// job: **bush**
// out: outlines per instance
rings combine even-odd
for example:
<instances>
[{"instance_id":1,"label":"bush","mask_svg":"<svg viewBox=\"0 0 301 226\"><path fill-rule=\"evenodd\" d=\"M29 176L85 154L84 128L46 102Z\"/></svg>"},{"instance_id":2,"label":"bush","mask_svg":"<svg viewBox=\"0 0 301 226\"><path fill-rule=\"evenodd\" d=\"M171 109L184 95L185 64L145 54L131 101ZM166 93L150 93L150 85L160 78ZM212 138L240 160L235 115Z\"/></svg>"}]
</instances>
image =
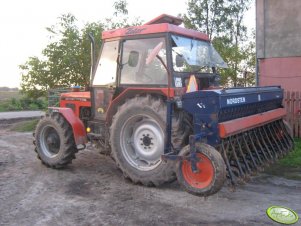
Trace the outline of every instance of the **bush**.
<instances>
[{"instance_id":1,"label":"bush","mask_svg":"<svg viewBox=\"0 0 301 226\"><path fill-rule=\"evenodd\" d=\"M19 99L13 98L7 100L0 103L0 112L8 111L12 111L31 110L46 110L48 105L47 102L48 101L44 98L41 98L35 99L27 97L23 97Z\"/></svg>"}]
</instances>

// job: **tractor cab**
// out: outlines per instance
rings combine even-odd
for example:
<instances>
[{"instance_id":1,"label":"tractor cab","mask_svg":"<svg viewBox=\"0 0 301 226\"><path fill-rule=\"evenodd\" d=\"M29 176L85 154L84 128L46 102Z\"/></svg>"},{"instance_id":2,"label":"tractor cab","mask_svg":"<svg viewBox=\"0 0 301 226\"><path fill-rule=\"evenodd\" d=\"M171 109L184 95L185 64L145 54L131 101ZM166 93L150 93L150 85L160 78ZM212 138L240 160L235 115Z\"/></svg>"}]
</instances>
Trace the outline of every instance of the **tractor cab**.
<instances>
[{"instance_id":1,"label":"tractor cab","mask_svg":"<svg viewBox=\"0 0 301 226\"><path fill-rule=\"evenodd\" d=\"M138 93L149 92L157 93L164 96L173 97L175 88L184 90L188 87L190 76L194 75L196 85L197 89L204 89L218 86L219 77L216 73L216 67L228 67L209 41L208 36L202 33L180 27L182 20L178 18L166 15L162 15L141 26L117 29L103 32L102 36L103 40L103 44L99 58L94 65L95 71L92 76L92 94L94 98L94 118L102 120L110 120L110 115L107 114L110 109L110 103L118 96L124 93L128 98Z\"/></svg>"}]
</instances>

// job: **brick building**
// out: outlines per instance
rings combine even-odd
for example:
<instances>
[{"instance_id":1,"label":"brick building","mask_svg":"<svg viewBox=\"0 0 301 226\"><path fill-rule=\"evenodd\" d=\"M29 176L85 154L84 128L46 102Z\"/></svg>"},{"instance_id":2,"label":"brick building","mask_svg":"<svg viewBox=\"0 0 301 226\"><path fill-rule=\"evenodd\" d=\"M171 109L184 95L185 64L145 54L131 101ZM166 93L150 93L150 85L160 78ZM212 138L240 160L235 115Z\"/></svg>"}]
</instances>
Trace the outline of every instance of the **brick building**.
<instances>
[{"instance_id":1,"label":"brick building","mask_svg":"<svg viewBox=\"0 0 301 226\"><path fill-rule=\"evenodd\" d=\"M271 85L281 85L286 91L301 91L301 0L256 0L256 48L258 64L257 65L257 78L260 86Z\"/></svg>"}]
</instances>

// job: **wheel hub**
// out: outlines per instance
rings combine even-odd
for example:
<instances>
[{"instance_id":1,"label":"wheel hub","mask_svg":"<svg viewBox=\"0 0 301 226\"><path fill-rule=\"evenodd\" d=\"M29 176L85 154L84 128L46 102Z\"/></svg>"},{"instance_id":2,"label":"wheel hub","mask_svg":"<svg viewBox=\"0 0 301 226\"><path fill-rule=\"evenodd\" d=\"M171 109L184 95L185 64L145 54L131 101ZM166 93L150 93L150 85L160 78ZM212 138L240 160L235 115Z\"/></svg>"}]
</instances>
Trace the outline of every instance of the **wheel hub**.
<instances>
[{"instance_id":1,"label":"wheel hub","mask_svg":"<svg viewBox=\"0 0 301 226\"><path fill-rule=\"evenodd\" d=\"M149 134L143 134L143 138L140 138L140 141L141 139L143 143L140 144L146 146L144 148L146 149L147 146L150 150L151 147L150 146L154 144L150 141L154 138L149 137Z\"/></svg>"},{"instance_id":2,"label":"wheel hub","mask_svg":"<svg viewBox=\"0 0 301 226\"><path fill-rule=\"evenodd\" d=\"M52 145L53 146L59 142L59 140L57 136L55 135L57 134L51 134L46 138L46 142L48 145Z\"/></svg>"},{"instance_id":3,"label":"wheel hub","mask_svg":"<svg viewBox=\"0 0 301 226\"><path fill-rule=\"evenodd\" d=\"M156 122L149 120L143 120L142 122L138 124L134 130L133 137L132 137L134 141L134 146L136 153L139 157L139 158L148 162L151 163L160 159L161 155L164 145L162 137L159 136L162 135L161 130L156 123Z\"/></svg>"},{"instance_id":4,"label":"wheel hub","mask_svg":"<svg viewBox=\"0 0 301 226\"><path fill-rule=\"evenodd\" d=\"M58 154L60 147L60 140L59 136L57 132L54 128L50 126L45 126L41 132L40 139L41 148L46 156L50 158L54 157Z\"/></svg>"},{"instance_id":5,"label":"wheel hub","mask_svg":"<svg viewBox=\"0 0 301 226\"><path fill-rule=\"evenodd\" d=\"M124 125L121 132L122 136L122 147L124 156L129 163L134 167L140 170L146 171L154 169L161 161L161 156L163 152L164 148L164 133L159 124L153 119L147 116L136 115L129 119L127 121Z\"/></svg>"},{"instance_id":6,"label":"wheel hub","mask_svg":"<svg viewBox=\"0 0 301 226\"><path fill-rule=\"evenodd\" d=\"M209 158L203 154L199 153L197 153L197 157L203 161L198 161L196 164L197 169L197 173L192 171L191 162L184 160L182 164L182 170L183 176L187 182L191 186L195 188L203 189L207 187L212 183L214 176L214 168Z\"/></svg>"}]
</instances>

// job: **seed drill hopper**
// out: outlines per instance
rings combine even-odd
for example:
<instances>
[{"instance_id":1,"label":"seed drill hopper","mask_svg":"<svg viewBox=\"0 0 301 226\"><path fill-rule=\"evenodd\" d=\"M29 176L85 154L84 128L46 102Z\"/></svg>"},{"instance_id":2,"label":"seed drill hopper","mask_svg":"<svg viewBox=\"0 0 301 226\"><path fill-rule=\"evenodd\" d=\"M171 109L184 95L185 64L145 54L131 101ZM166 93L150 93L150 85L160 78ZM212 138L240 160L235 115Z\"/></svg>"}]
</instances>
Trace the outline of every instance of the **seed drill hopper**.
<instances>
[{"instance_id":1,"label":"seed drill hopper","mask_svg":"<svg viewBox=\"0 0 301 226\"><path fill-rule=\"evenodd\" d=\"M227 174L232 184L235 184L243 179L247 179L253 174L283 156L293 148L293 141L291 131L288 124L282 118L287 114L282 105L283 91L280 87L272 86L270 87L236 88L226 89L206 90L188 93L183 96L183 108L193 116L193 121L194 133L199 135L200 140L216 148L222 156L227 167Z\"/></svg>"}]
</instances>

